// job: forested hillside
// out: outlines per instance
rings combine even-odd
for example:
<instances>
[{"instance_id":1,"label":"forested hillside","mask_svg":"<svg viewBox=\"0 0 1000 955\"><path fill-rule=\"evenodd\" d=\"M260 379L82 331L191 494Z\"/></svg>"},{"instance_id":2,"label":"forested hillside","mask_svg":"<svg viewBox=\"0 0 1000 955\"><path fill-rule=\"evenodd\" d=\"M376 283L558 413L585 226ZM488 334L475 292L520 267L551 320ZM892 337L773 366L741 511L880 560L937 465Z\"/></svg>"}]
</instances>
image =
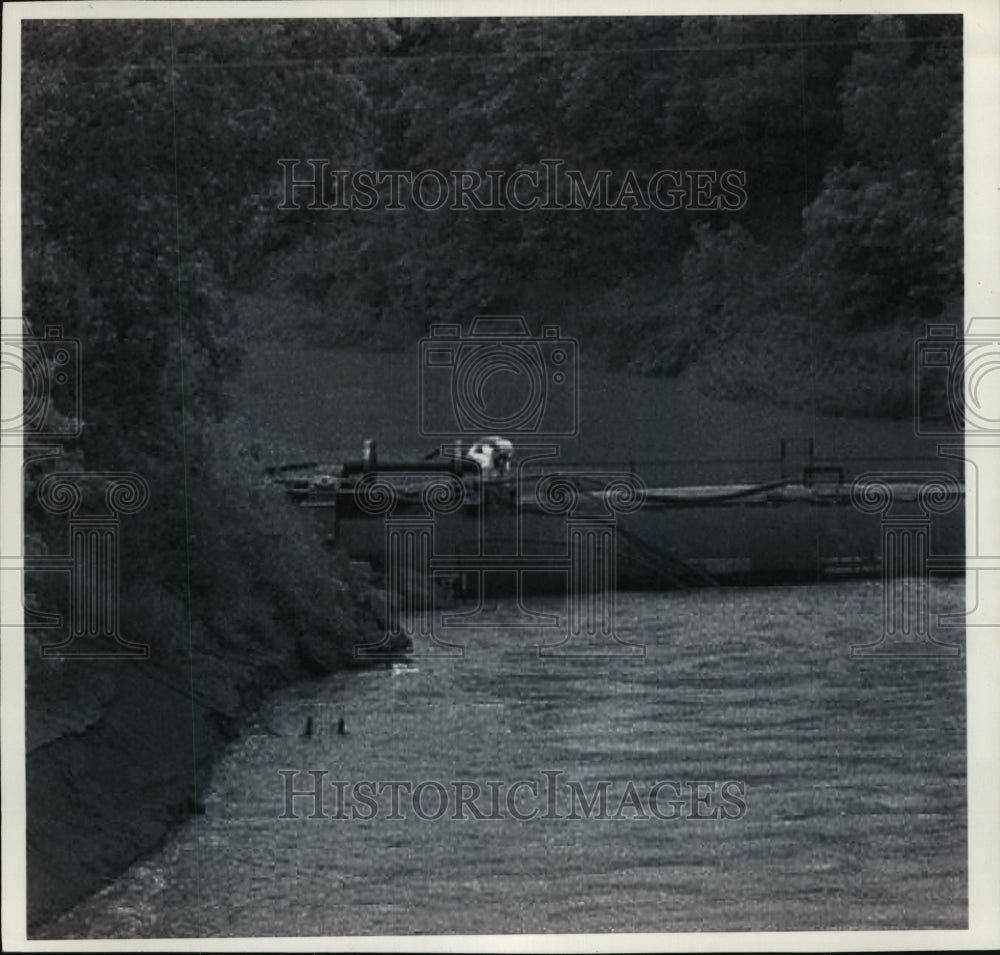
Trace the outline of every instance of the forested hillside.
<instances>
[{"instance_id":1,"label":"forested hillside","mask_svg":"<svg viewBox=\"0 0 1000 955\"><path fill-rule=\"evenodd\" d=\"M714 389L734 397L744 394L858 414L909 414L909 345L928 319L956 320L961 314L961 26L958 18L766 18L416 22L393 24L398 41L367 85L377 103L375 166L381 169L532 169L549 157L592 178L603 168L618 184L631 169L642 183L660 169L745 172L747 203L735 211L663 211L626 204L612 211L545 211L355 214L348 250L328 239L345 226L341 212L315 223L317 255L298 275L356 330L394 340L421 332L428 319L462 321L478 311L541 312L638 371L674 375L689 369ZM318 153L347 168L359 160L332 143Z\"/></svg>"},{"instance_id":2,"label":"forested hillside","mask_svg":"<svg viewBox=\"0 0 1000 955\"><path fill-rule=\"evenodd\" d=\"M857 414L908 415L911 344L928 320L957 320L962 286L961 18L940 16L641 18L43 24L27 32L25 90L26 232L29 248L53 252L27 275L30 302L40 313L113 304L120 317L102 328L121 345L123 323L143 322L131 373L115 383L138 409L136 390L157 389L145 366L165 353L176 323L146 318L173 310L178 289L189 316L190 360L221 371L240 330L226 327L225 293L234 289L319 304L325 316L306 330L321 344L360 340L386 346L411 345L432 320L466 322L477 312L515 312L558 322L621 365L656 374L694 374L715 390ZM613 197L630 171L642 187L659 170L690 172L744 172L746 201L737 210L699 211L689 201L668 212L627 201L612 209L572 210L386 209L388 184L374 210L282 209L282 159L298 160L297 177L309 176L306 159L324 160L333 171L539 172L545 159L581 173L587 185L606 169Z\"/></svg>"}]
</instances>

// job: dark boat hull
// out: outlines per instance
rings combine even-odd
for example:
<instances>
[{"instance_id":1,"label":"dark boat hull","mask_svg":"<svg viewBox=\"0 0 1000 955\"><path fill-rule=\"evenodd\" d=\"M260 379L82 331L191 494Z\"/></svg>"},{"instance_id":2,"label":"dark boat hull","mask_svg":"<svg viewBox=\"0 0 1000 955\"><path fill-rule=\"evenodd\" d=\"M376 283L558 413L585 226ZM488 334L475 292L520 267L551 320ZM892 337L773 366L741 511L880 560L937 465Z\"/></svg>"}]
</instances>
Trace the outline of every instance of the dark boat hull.
<instances>
[{"instance_id":1,"label":"dark boat hull","mask_svg":"<svg viewBox=\"0 0 1000 955\"><path fill-rule=\"evenodd\" d=\"M377 570L437 577L465 589L548 591L574 586L655 589L713 584L788 583L851 576L878 576L888 564L902 576L961 571L964 548L964 494L957 484L931 500L919 484L897 484L889 487L888 504L844 485L783 484L762 489L740 486L681 488L646 491L638 505L616 512L601 494L578 495L574 508L553 508L537 495L517 495L513 487L489 487L448 512L435 512L424 500L402 499L381 514L359 505L357 488L341 488L327 514L334 542L353 559L370 562Z\"/></svg>"}]
</instances>

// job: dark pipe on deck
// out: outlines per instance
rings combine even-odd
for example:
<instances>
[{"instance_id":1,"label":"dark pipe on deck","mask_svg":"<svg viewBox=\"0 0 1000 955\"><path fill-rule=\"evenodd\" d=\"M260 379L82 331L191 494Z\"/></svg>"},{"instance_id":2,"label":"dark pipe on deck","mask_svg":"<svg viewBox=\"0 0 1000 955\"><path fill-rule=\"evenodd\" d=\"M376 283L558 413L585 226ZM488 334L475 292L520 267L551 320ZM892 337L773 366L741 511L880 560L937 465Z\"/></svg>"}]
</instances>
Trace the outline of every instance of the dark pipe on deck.
<instances>
[{"instance_id":1,"label":"dark pipe on deck","mask_svg":"<svg viewBox=\"0 0 1000 955\"><path fill-rule=\"evenodd\" d=\"M476 464L466 459L459 459L458 465L452 461L436 462L427 461L404 463L383 463L369 470L383 473L402 472L449 472L470 473L478 471ZM343 464L342 474L346 477L367 471L363 461L348 461Z\"/></svg>"}]
</instances>

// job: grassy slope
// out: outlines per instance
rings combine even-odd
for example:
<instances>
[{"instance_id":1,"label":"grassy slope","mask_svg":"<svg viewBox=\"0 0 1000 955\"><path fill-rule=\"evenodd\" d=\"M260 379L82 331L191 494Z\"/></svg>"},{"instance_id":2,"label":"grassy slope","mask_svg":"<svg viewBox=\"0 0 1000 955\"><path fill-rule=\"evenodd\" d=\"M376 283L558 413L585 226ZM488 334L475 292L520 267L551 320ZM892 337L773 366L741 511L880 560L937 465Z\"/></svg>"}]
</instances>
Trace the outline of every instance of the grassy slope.
<instances>
[{"instance_id":1,"label":"grassy slope","mask_svg":"<svg viewBox=\"0 0 1000 955\"><path fill-rule=\"evenodd\" d=\"M869 469L878 458L934 456L934 446L914 436L910 421L823 415L811 411L818 403L809 385L829 389L850 370L879 393L879 381L852 369L831 369L834 359L808 367L796 366L794 352L785 343L749 338L730 341L677 379L605 370L602 353L588 352L585 340L579 344L579 436L560 440L563 461L602 461L619 466L632 460L648 482L662 483L775 477L779 464L750 461L777 457L780 439L787 439L791 468L804 463L809 440L813 438L818 456L847 461L849 473ZM332 461L358 456L364 438L375 437L383 454L402 457L434 447L435 441L419 436L417 407L420 367L417 347L393 353L297 344L326 319L316 306L285 301L264 305L259 299L250 305L258 339L249 348L242 377L230 388L233 407L247 433L263 444L265 463L316 458ZM524 315L536 331L543 322L570 328L570 320L551 311ZM291 331L286 341L262 340L278 322ZM799 368L797 378L781 378L774 369L783 365Z\"/></svg>"}]
</instances>

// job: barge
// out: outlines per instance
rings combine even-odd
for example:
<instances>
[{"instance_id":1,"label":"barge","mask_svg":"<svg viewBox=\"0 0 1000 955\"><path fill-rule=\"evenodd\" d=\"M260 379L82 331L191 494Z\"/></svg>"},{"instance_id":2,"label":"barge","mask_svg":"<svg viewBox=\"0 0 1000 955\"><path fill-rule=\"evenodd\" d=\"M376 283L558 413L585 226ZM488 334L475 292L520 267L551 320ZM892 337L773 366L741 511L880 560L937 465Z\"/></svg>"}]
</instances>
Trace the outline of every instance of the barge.
<instances>
[{"instance_id":1,"label":"barge","mask_svg":"<svg viewBox=\"0 0 1000 955\"><path fill-rule=\"evenodd\" d=\"M648 487L634 468L598 468L560 464L557 449L543 446L514 448L502 438L488 438L469 446L441 447L421 460L381 462L369 440L360 459L336 466L286 465L269 472L296 505L313 510L334 546L386 575L386 588L404 589L417 578L449 583L461 595L490 592L592 591L609 587L642 590L721 585L778 584L891 574L898 577L964 573L964 486L952 473L936 470L867 472L846 481L843 467L806 467L798 477L759 482Z\"/></svg>"}]
</instances>

